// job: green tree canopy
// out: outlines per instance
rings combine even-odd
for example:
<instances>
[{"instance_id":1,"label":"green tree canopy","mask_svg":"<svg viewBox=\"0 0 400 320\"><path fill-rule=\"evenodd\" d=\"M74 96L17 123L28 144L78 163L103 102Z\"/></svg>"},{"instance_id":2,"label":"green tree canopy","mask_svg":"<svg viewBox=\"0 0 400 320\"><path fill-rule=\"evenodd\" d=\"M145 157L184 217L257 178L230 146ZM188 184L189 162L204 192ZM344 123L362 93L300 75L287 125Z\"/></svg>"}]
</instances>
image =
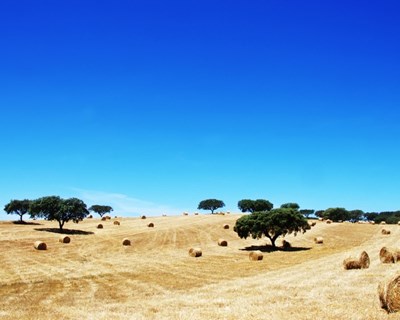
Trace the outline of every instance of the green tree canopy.
<instances>
[{"instance_id":1,"label":"green tree canopy","mask_svg":"<svg viewBox=\"0 0 400 320\"><path fill-rule=\"evenodd\" d=\"M65 223L71 220L81 220L89 214L86 204L82 200L75 198L63 199L57 196L46 196L32 201L31 208L32 213L36 216L41 217L47 220L57 220L61 231Z\"/></svg>"},{"instance_id":2,"label":"green tree canopy","mask_svg":"<svg viewBox=\"0 0 400 320\"><path fill-rule=\"evenodd\" d=\"M211 210L212 215L216 209L224 207L225 205L223 201L215 199L207 199L202 201L201 201L198 206L198 209L207 210Z\"/></svg>"},{"instance_id":3,"label":"green tree canopy","mask_svg":"<svg viewBox=\"0 0 400 320\"><path fill-rule=\"evenodd\" d=\"M109 213L114 210L113 209L111 206L101 205L93 205L87 210L95 212L100 215L101 218L104 214Z\"/></svg>"},{"instance_id":4,"label":"green tree canopy","mask_svg":"<svg viewBox=\"0 0 400 320\"><path fill-rule=\"evenodd\" d=\"M243 199L238 202L238 208L243 212L267 211L268 211L273 208L273 204L267 200L263 199L252 200L248 199Z\"/></svg>"},{"instance_id":5,"label":"green tree canopy","mask_svg":"<svg viewBox=\"0 0 400 320\"><path fill-rule=\"evenodd\" d=\"M301 207L296 203L285 203L281 205L281 208L289 208L297 210Z\"/></svg>"},{"instance_id":6,"label":"green tree canopy","mask_svg":"<svg viewBox=\"0 0 400 320\"><path fill-rule=\"evenodd\" d=\"M281 208L277 209L273 209L270 211L258 212L254 212L248 215L243 216L237 220L234 229L240 238L246 238L251 236L255 239L260 238L264 235L269 238L273 247L276 247L275 242L278 237L293 233L296 235L299 232L306 232L310 227L307 221L302 214L300 214L297 210L290 208Z\"/></svg>"},{"instance_id":7,"label":"green tree canopy","mask_svg":"<svg viewBox=\"0 0 400 320\"><path fill-rule=\"evenodd\" d=\"M348 211L344 208L334 207L336 208L329 208L324 211L322 215L323 218L332 220L333 221L337 221L342 220L340 221L350 220L350 216L349 211Z\"/></svg>"},{"instance_id":8,"label":"green tree canopy","mask_svg":"<svg viewBox=\"0 0 400 320\"><path fill-rule=\"evenodd\" d=\"M308 215L314 214L315 210L311 209L302 209L298 211L305 216L307 218L310 216Z\"/></svg>"},{"instance_id":9,"label":"green tree canopy","mask_svg":"<svg viewBox=\"0 0 400 320\"><path fill-rule=\"evenodd\" d=\"M30 212L30 208L31 202L30 200L25 199L23 200L12 200L7 204L5 205L4 209L7 213L8 214L15 214L19 215L20 219L20 222L23 222L23 215Z\"/></svg>"}]
</instances>

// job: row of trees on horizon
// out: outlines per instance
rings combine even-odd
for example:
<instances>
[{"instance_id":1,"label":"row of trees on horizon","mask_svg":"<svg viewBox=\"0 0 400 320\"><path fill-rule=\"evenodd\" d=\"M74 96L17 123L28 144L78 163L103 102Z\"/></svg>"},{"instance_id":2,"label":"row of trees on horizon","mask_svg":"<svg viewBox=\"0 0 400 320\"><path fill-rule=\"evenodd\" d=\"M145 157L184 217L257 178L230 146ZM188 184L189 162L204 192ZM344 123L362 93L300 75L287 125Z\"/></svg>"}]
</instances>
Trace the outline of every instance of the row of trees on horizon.
<instances>
[{"instance_id":1,"label":"row of trees on horizon","mask_svg":"<svg viewBox=\"0 0 400 320\"><path fill-rule=\"evenodd\" d=\"M59 224L60 231L66 222L71 221L78 222L84 219L90 212L94 212L102 216L114 210L111 206L103 205L93 205L88 208L86 204L81 200L77 198L64 199L57 196L47 196L32 200L11 200L3 209L9 214L17 214L20 218L22 224L24 215L29 214L31 219L42 218L46 220L56 220ZM349 221L354 222L362 220L372 221L379 223L383 221L389 224L397 224L400 220L400 211L370 212L364 212L361 210L347 210L344 208L329 208L325 210L301 209L298 203L293 202L289 202L281 205L279 209L290 209L306 218L314 218L318 217L335 221ZM243 199L238 202L238 207L242 213L246 213L269 212L273 210L277 211L274 207L273 203L265 199L258 199L254 200L248 199ZM210 210L212 214L218 209L226 206L222 200L214 199L201 200L197 209Z\"/></svg>"}]
</instances>

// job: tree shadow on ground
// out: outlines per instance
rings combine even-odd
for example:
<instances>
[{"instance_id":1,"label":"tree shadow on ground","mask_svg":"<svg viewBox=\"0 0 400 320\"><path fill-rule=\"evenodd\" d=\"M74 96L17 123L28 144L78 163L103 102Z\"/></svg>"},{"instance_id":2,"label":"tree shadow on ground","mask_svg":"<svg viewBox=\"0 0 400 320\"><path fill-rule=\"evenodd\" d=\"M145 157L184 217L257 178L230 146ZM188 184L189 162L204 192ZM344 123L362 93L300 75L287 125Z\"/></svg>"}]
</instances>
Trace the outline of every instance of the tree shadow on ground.
<instances>
[{"instance_id":1,"label":"tree shadow on ground","mask_svg":"<svg viewBox=\"0 0 400 320\"><path fill-rule=\"evenodd\" d=\"M79 230L65 229L60 230L59 228L36 228L33 230L40 231L49 232L62 234L79 235L89 235L94 234L94 232L88 231Z\"/></svg>"},{"instance_id":2,"label":"tree shadow on ground","mask_svg":"<svg viewBox=\"0 0 400 320\"><path fill-rule=\"evenodd\" d=\"M292 247L288 248L278 247L274 247L271 245L267 244L268 245L255 245L249 246L241 249L239 250L246 251L257 251L266 252L285 251L289 252L304 251L309 250L312 248L310 247Z\"/></svg>"},{"instance_id":3,"label":"tree shadow on ground","mask_svg":"<svg viewBox=\"0 0 400 320\"><path fill-rule=\"evenodd\" d=\"M42 225L41 223L33 222L21 221L17 220L19 221L12 221L12 224L23 225Z\"/></svg>"}]
</instances>

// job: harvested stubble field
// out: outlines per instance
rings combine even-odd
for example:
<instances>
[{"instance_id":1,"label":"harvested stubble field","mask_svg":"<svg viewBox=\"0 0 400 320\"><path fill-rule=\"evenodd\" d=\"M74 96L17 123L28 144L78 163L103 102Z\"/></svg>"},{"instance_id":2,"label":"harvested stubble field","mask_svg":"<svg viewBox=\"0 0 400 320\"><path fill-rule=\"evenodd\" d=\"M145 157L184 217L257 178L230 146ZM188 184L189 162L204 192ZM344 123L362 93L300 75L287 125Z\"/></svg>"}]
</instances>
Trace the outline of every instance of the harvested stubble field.
<instances>
[{"instance_id":1,"label":"harvested stubble field","mask_svg":"<svg viewBox=\"0 0 400 320\"><path fill-rule=\"evenodd\" d=\"M399 314L388 315L380 308L377 292L378 282L399 272L399 264L382 264L379 259L379 251L382 246L395 247L400 235L400 226L385 226L392 231L391 236L382 236L380 226L375 225L336 223L328 224L320 222L306 233L286 237L293 247L285 251L272 251L264 246L269 240L239 239L232 228L239 215L199 215L193 216L149 217L146 221L139 218L120 218L121 225L114 225L112 220L103 222L104 229L96 229L100 219L89 219L77 224L69 223L64 227L80 231L67 234L71 239L69 245L59 242L59 234L51 231L58 226L56 222L36 221L35 225L19 225L8 222L0 222L0 319L363 319L399 319ZM368 251L371 261L369 269L344 271L342 263L345 258L358 255L363 250ZM264 250L264 259L260 261L249 261L249 250ZM188 257L189 247L200 247L204 254L199 258ZM37 251L32 246L37 239L47 243L47 251ZM228 241L228 247L217 246L220 237ZM324 244L314 244L315 236L324 237ZM131 239L132 246L122 246L123 238ZM154 228L147 228L149 220L155 224ZM230 224L230 229L223 229L224 224Z\"/></svg>"}]
</instances>

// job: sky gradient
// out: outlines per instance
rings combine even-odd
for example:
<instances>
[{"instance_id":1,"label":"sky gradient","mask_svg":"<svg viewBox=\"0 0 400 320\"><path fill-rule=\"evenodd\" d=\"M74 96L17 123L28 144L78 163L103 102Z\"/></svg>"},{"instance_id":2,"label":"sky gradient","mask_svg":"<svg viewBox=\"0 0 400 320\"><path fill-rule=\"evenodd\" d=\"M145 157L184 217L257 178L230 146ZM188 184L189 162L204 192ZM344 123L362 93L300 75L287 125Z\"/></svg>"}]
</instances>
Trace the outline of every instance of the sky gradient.
<instances>
[{"instance_id":1,"label":"sky gradient","mask_svg":"<svg viewBox=\"0 0 400 320\"><path fill-rule=\"evenodd\" d=\"M0 3L0 100L1 112L0 141L0 209L12 199L31 199L48 195L82 198L88 205L101 204L113 206L117 215L130 215L193 212L201 200L215 198L223 200L227 210L235 212L240 199L269 199L276 207L285 202L298 202L302 208L323 209L336 206L367 211L400 210L400 21L398 17L400 5L397 1L250 1L18 1L5 0ZM0 210L0 219L14 219Z\"/></svg>"}]
</instances>

